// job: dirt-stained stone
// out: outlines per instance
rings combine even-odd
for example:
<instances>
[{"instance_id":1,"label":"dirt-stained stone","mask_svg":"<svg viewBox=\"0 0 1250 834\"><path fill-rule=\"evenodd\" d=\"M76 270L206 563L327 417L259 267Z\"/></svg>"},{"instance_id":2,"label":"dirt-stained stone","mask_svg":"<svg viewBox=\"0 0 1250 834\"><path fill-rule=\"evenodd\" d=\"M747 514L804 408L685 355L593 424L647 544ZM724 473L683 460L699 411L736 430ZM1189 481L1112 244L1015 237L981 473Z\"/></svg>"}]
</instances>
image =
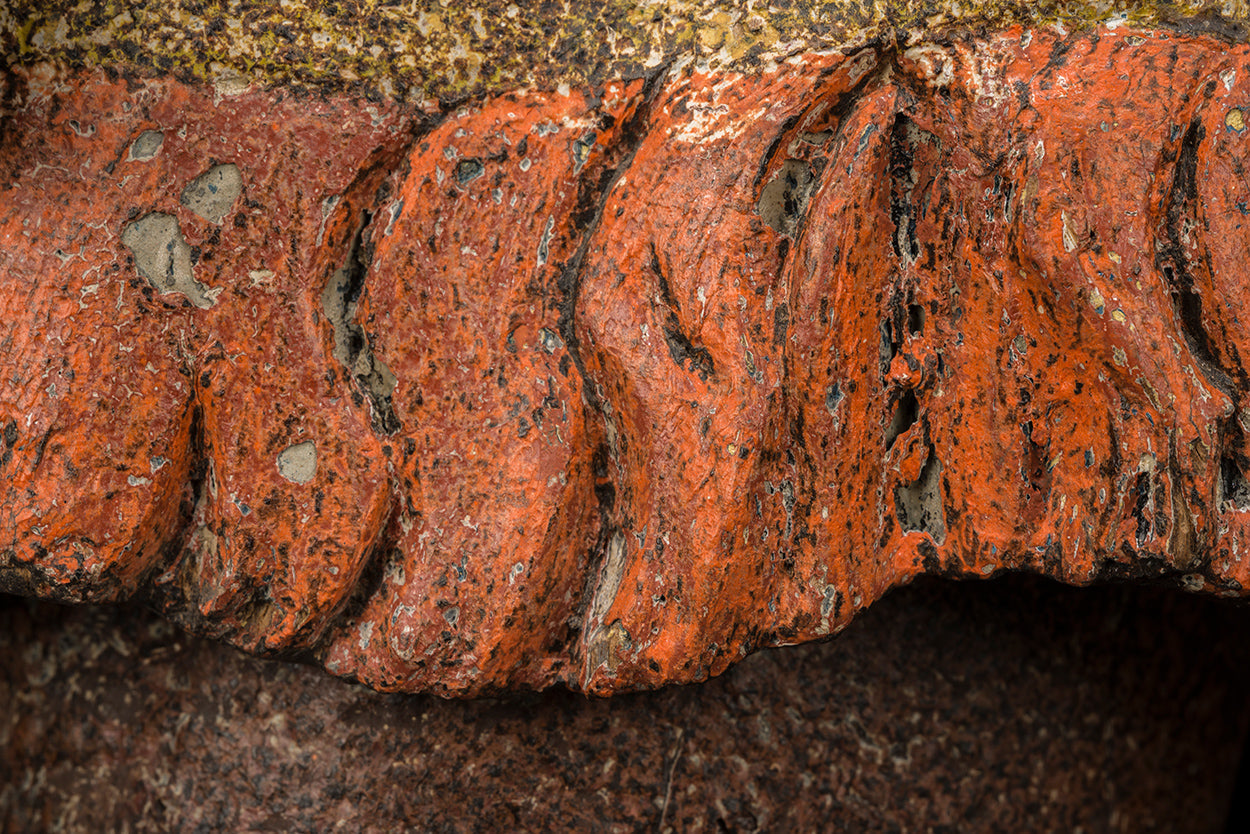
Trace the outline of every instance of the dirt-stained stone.
<instances>
[{"instance_id":1,"label":"dirt-stained stone","mask_svg":"<svg viewBox=\"0 0 1250 834\"><path fill-rule=\"evenodd\" d=\"M188 636L154 616L120 608L65 608L13 598L0 598L0 832L188 831L574 831L603 832L896 831L941 832L1046 831L1201 833L1244 830L1228 819L1245 821L1245 795L1234 795L1237 765L1250 714L1250 658L1244 638L1250 611L1178 592L1122 586L1080 590L1019 576L982 583L921 582L887 596L832 642L756 654L711 683L596 701L562 691L497 700L445 701L429 696L384 695L328 678L316 669L249 658L218 644Z\"/></svg>"}]
</instances>

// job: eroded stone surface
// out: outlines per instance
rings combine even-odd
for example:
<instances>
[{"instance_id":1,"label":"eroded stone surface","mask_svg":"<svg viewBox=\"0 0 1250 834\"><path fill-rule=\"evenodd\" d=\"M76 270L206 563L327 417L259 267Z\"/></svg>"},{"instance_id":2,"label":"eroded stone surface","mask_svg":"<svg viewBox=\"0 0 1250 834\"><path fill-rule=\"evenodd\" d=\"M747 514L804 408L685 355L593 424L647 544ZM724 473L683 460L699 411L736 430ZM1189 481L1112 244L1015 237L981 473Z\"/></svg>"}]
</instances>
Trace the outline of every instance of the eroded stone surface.
<instances>
[{"instance_id":1,"label":"eroded stone surface","mask_svg":"<svg viewBox=\"0 0 1250 834\"><path fill-rule=\"evenodd\" d=\"M136 270L162 293L181 293L196 307L212 307L213 301L206 287L194 278L192 272L192 250L183 237L176 218L169 214L153 212L125 226L120 240L132 252Z\"/></svg>"},{"instance_id":2,"label":"eroded stone surface","mask_svg":"<svg viewBox=\"0 0 1250 834\"><path fill-rule=\"evenodd\" d=\"M299 484L306 484L316 476L316 447L312 441L303 441L287 448L278 455L276 463L280 474L289 481Z\"/></svg>"},{"instance_id":3,"label":"eroded stone surface","mask_svg":"<svg viewBox=\"0 0 1250 834\"><path fill-rule=\"evenodd\" d=\"M181 203L202 219L219 225L230 211L243 189L242 176L237 165L230 163L215 165L194 179L181 193ZM137 143L143 139L142 135Z\"/></svg>"},{"instance_id":4,"label":"eroded stone surface","mask_svg":"<svg viewBox=\"0 0 1250 834\"><path fill-rule=\"evenodd\" d=\"M463 695L560 683L599 694L707 678L757 648L833 635L883 592L923 572L965 577L1026 568L1081 585L1105 577L1172 577L1192 589L1240 596L1246 587L1248 378L1242 362L1246 191L1242 176L1250 50L1199 37L1115 28L1065 34L1020 29L911 47L801 56L753 75L664 66L645 79L566 93L521 92L471 101L444 113L335 97L197 87L30 70L18 76L20 106L6 122L0 257L9 274L1 415L8 470L0 588L61 599L120 599L142 593L176 621L255 651L308 650L332 671L384 689ZM151 291L183 251L136 248L136 222L169 217L210 306ZM154 130L164 138L150 157L133 151Z\"/></svg>"}]
</instances>

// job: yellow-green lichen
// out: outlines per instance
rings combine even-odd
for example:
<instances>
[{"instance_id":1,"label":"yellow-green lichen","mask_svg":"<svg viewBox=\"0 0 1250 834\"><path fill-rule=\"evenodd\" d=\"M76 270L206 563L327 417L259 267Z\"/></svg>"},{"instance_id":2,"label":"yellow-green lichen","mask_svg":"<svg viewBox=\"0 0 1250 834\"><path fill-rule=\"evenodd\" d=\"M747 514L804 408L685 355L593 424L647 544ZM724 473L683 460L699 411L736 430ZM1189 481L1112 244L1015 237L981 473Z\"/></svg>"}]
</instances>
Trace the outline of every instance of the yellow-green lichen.
<instances>
[{"instance_id":1,"label":"yellow-green lichen","mask_svg":"<svg viewBox=\"0 0 1250 834\"><path fill-rule=\"evenodd\" d=\"M1080 26L1111 20L1139 26L1168 26L1215 31L1234 40L1244 38L1242 25L1250 20L1249 0L1218 0L1119 2L1112 0L573 0L11 0L0 6L0 44L9 65L54 61L74 66L110 66L124 72L165 73L218 82L300 83L326 87L362 86L385 96L456 98L505 88L589 84L608 77L637 77L666 61L688 58L701 66L751 69L804 50L852 47L880 37L912 42L949 28L1019 24Z\"/></svg>"}]
</instances>

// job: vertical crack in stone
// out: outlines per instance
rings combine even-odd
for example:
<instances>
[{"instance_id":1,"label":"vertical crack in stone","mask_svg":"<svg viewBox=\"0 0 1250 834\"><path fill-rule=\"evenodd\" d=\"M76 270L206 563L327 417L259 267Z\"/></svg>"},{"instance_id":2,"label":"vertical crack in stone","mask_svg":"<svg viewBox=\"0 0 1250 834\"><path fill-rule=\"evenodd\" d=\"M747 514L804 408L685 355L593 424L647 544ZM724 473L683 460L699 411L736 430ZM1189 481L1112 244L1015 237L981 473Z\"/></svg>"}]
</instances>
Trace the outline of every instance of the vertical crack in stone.
<instances>
[{"instance_id":1,"label":"vertical crack in stone","mask_svg":"<svg viewBox=\"0 0 1250 834\"><path fill-rule=\"evenodd\" d=\"M1202 297L1196 287L1186 251L1201 229L1196 213L1197 191L1197 162L1198 148L1206 132L1196 115L1185 131L1174 167L1164 215L1166 242L1158 248L1157 265L1165 279L1182 333L1199 369L1214 387L1236 401L1232 377L1219 363L1203 321Z\"/></svg>"},{"instance_id":2,"label":"vertical crack in stone","mask_svg":"<svg viewBox=\"0 0 1250 834\"><path fill-rule=\"evenodd\" d=\"M1220 458L1220 504L1231 503L1234 508L1240 511L1250 509L1250 484L1242 473L1247 462L1244 456L1228 452Z\"/></svg>"},{"instance_id":3,"label":"vertical crack in stone","mask_svg":"<svg viewBox=\"0 0 1250 834\"><path fill-rule=\"evenodd\" d=\"M880 375L883 381L888 378L892 361L897 354L901 345L901 341L895 338L892 321L889 317L884 317L878 327L880 337L878 345L878 366Z\"/></svg>"},{"instance_id":4,"label":"vertical crack in stone","mask_svg":"<svg viewBox=\"0 0 1250 834\"><path fill-rule=\"evenodd\" d=\"M914 163L916 149L926 136L907 115L901 113L896 116L890 135L889 172L891 189L890 200L890 216L895 228L892 245L896 255L905 268L914 263L920 253L916 235L916 214L914 202L914 192L919 178Z\"/></svg>"},{"instance_id":5,"label":"vertical crack in stone","mask_svg":"<svg viewBox=\"0 0 1250 834\"><path fill-rule=\"evenodd\" d=\"M894 406L894 412L885 434L885 447L887 451L891 450L898 437L908 430L916 423L919 413L919 404L914 390L906 389L896 400Z\"/></svg>"},{"instance_id":6,"label":"vertical crack in stone","mask_svg":"<svg viewBox=\"0 0 1250 834\"><path fill-rule=\"evenodd\" d=\"M624 535L618 530L608 539L605 556L597 585L593 592L590 613L591 620L601 621L607 614L619 590L625 568L626 552Z\"/></svg>"},{"instance_id":7,"label":"vertical crack in stone","mask_svg":"<svg viewBox=\"0 0 1250 834\"><path fill-rule=\"evenodd\" d=\"M891 246L899 263L897 281L880 328L881 338L879 353L883 381L886 386L901 385L892 394L893 412L884 434L885 450L889 452L900 437L920 421L922 408L914 383L893 379L893 365L900 354L913 374L921 370L920 363L905 347L909 340L923 337L926 323L925 309L916 300L917 284L922 278L916 274L921 248L917 235L917 222L923 211L918 202L932 186L930 166L941 163L920 152L927 146L941 152L941 142L933 134L919 127L906 112L897 112L890 130L887 164L889 213L892 225ZM902 531L926 533L939 546L945 541L946 531L940 476L942 465L930 439L927 423L923 426L928 453L914 482L896 484L894 492L896 514Z\"/></svg>"},{"instance_id":8,"label":"vertical crack in stone","mask_svg":"<svg viewBox=\"0 0 1250 834\"><path fill-rule=\"evenodd\" d=\"M1192 512L1185 494L1184 473L1179 461L1176 432L1170 432L1167 466L1167 479L1170 485L1171 508L1173 521L1167 549L1178 568L1184 571L1190 571L1200 562L1208 550L1207 544L1200 536L1200 531L1196 529Z\"/></svg>"},{"instance_id":9,"label":"vertical crack in stone","mask_svg":"<svg viewBox=\"0 0 1250 834\"><path fill-rule=\"evenodd\" d=\"M322 307L333 328L334 338L333 356L349 373L371 404L371 420L375 431L384 435L393 435L402 427L393 409L392 396L397 380L391 370L374 355L370 342L362 326L356 322L356 311L368 271L368 230L373 217L371 212L363 211L342 264L331 276L322 292Z\"/></svg>"},{"instance_id":10,"label":"vertical crack in stone","mask_svg":"<svg viewBox=\"0 0 1250 834\"><path fill-rule=\"evenodd\" d=\"M937 545L943 544L946 534L940 477L942 466L930 444L927 458L916 480L909 484L900 484L895 487L895 500L896 512L901 528L906 532L921 532L930 536Z\"/></svg>"},{"instance_id":11,"label":"vertical crack in stone","mask_svg":"<svg viewBox=\"0 0 1250 834\"><path fill-rule=\"evenodd\" d=\"M558 329L583 384L583 394L589 410L600 414L600 423L604 421L600 396L588 379L576 332L576 316L585 259L603 217L604 209L614 186L629 169L646 136L646 128L657 96L675 63L670 60L658 67L646 81L641 92L641 103L620 130L612 155L597 177L582 175L578 203L571 216L575 228L581 230L581 240L574 254L562 267L556 284L560 295ZM600 533L587 565L587 581L582 595L571 613L570 622L594 626L586 619L600 595L600 587L611 580L608 558L614 541L623 536L614 518L616 487L611 482L604 446L596 456L596 495L600 520ZM589 675L611 655L611 646L629 643L618 622L615 630L600 622L592 634L570 628L567 655L577 655L577 643L581 640L584 653L581 686Z\"/></svg>"},{"instance_id":12,"label":"vertical crack in stone","mask_svg":"<svg viewBox=\"0 0 1250 834\"><path fill-rule=\"evenodd\" d=\"M1185 130L1177 154L1163 208L1163 241L1157 245L1156 266L1166 283L1180 329L1197 369L1214 388L1228 397L1233 407L1233 414L1223 421L1220 430L1222 448L1219 459L1219 475L1216 484L1216 506L1221 509L1245 510L1250 507L1250 482L1246 477L1247 460L1243 451L1245 432L1240 430L1235 415L1240 404L1236 379L1244 386L1246 381L1244 370L1226 368L1220 363L1210 334L1204 322L1203 300L1195 281L1189 251L1198 245L1198 237L1204 230L1198 211L1198 153L1206 133L1199 116L1195 115Z\"/></svg>"},{"instance_id":13,"label":"vertical crack in stone","mask_svg":"<svg viewBox=\"0 0 1250 834\"><path fill-rule=\"evenodd\" d=\"M164 545L159 565L142 596L147 603L171 621L189 630L204 633L211 629L196 616L201 602L198 590L199 578L203 570L202 563L207 558L216 558L217 534L204 524L208 504L216 489L202 407L196 395L187 404L192 411L187 439L189 462L188 478L184 485L179 514L180 523L176 527L170 523L166 529L177 530Z\"/></svg>"}]
</instances>

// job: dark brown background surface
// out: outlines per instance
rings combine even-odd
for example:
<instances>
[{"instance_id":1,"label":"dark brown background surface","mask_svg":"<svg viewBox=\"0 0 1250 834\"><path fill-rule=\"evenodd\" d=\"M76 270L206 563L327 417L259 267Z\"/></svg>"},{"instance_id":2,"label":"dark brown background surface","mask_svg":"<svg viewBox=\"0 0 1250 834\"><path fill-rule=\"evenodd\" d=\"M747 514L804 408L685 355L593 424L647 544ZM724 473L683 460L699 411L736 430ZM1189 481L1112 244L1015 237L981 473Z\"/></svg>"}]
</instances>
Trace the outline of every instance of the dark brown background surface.
<instances>
[{"instance_id":1,"label":"dark brown background surface","mask_svg":"<svg viewBox=\"0 0 1250 834\"><path fill-rule=\"evenodd\" d=\"M833 642L760 653L710 684L597 701L559 691L498 701L448 702L429 697L380 695L297 665L263 661L190 637L144 612L109 608L65 608L0 597L0 831L456 831L467 830L706 831L1224 831L1250 711L1250 610L1159 589L1125 587L1073 590L1042 580L1011 577L984 583L923 582L888 596Z\"/></svg>"}]
</instances>

